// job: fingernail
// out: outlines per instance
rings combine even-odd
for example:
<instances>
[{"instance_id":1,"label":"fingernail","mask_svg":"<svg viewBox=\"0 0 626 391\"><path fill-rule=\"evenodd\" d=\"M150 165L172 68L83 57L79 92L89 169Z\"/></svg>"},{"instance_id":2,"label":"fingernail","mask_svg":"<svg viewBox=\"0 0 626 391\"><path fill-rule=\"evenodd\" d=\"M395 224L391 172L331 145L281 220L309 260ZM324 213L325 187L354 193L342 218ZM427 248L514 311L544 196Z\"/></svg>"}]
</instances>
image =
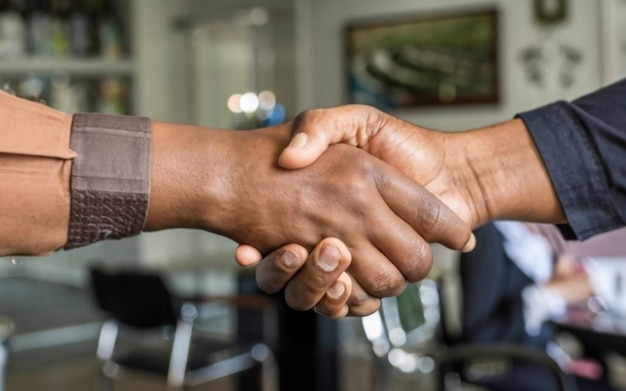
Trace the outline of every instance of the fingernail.
<instances>
[{"instance_id":1,"label":"fingernail","mask_svg":"<svg viewBox=\"0 0 626 391\"><path fill-rule=\"evenodd\" d=\"M301 148L305 146L307 142L307 138L308 138L306 133L297 133L292 139L289 145L289 147L297 148Z\"/></svg>"},{"instance_id":2,"label":"fingernail","mask_svg":"<svg viewBox=\"0 0 626 391\"><path fill-rule=\"evenodd\" d=\"M341 255L337 248L333 246L326 246L322 250L319 260L318 264L319 268L326 272L330 272L334 270L338 267Z\"/></svg>"},{"instance_id":3,"label":"fingernail","mask_svg":"<svg viewBox=\"0 0 626 391\"><path fill-rule=\"evenodd\" d=\"M330 298L334 299L338 299L342 297L345 292L345 286L340 282L336 282L327 290L327 294Z\"/></svg>"},{"instance_id":4,"label":"fingernail","mask_svg":"<svg viewBox=\"0 0 626 391\"><path fill-rule=\"evenodd\" d=\"M461 251L463 252L467 252L472 251L475 247L476 243L476 239L474 235L473 233Z\"/></svg>"},{"instance_id":5,"label":"fingernail","mask_svg":"<svg viewBox=\"0 0 626 391\"><path fill-rule=\"evenodd\" d=\"M297 256L292 252L290 251L285 251L282 256L281 259L283 263L287 268L291 268L295 266L297 264L298 260Z\"/></svg>"}]
</instances>

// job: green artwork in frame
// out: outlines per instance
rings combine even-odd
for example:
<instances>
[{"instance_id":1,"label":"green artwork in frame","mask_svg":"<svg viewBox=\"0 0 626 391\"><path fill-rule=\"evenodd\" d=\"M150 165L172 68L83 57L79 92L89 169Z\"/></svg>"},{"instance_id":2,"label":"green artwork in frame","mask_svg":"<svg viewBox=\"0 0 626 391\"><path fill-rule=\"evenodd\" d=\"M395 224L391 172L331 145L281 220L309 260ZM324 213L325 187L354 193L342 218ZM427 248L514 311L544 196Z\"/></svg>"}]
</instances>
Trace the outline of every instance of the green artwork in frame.
<instances>
[{"instance_id":1,"label":"green artwork in frame","mask_svg":"<svg viewBox=\"0 0 626 391\"><path fill-rule=\"evenodd\" d=\"M497 52L497 13L495 9L487 9L452 14L432 15L418 15L411 17L387 18L375 21L356 21L348 23L344 29L347 90L347 100L352 103L369 104L384 109L393 109L422 106L433 106L478 103L496 103L499 99Z\"/></svg>"}]
</instances>

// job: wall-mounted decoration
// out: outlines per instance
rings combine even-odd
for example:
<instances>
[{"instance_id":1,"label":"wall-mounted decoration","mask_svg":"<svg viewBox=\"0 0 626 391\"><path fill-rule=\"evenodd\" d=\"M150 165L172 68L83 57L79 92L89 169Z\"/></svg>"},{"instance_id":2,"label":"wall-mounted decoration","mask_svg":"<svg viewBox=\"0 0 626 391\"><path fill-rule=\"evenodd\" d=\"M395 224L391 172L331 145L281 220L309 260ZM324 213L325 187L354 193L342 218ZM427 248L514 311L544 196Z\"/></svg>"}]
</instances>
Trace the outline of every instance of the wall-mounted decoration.
<instances>
[{"instance_id":1,"label":"wall-mounted decoration","mask_svg":"<svg viewBox=\"0 0 626 391\"><path fill-rule=\"evenodd\" d=\"M523 67L528 81L533 85L541 89L568 89L572 87L576 84L576 73L583 60L581 49L567 42L556 42L551 38L551 34L547 33L538 41L522 49L519 54L520 61Z\"/></svg>"},{"instance_id":2,"label":"wall-mounted decoration","mask_svg":"<svg viewBox=\"0 0 626 391\"><path fill-rule=\"evenodd\" d=\"M535 17L539 22L546 23L550 23L559 22L565 20L567 16L567 0L534 0L534 9Z\"/></svg>"},{"instance_id":3,"label":"wall-mounted decoration","mask_svg":"<svg viewBox=\"0 0 626 391\"><path fill-rule=\"evenodd\" d=\"M412 107L497 102L499 98L497 52L497 11L490 9L443 15L417 15L410 17L389 18L373 21L357 21L347 24L344 29L348 101L373 105L385 109Z\"/></svg>"}]
</instances>

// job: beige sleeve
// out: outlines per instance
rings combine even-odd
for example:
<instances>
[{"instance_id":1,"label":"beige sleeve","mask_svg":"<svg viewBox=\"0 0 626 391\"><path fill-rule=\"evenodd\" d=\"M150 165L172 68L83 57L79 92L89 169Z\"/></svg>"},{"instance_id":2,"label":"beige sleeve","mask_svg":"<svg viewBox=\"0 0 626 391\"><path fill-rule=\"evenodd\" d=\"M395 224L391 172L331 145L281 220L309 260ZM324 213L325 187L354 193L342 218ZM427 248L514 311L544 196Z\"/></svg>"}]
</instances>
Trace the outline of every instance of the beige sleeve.
<instances>
[{"instance_id":1,"label":"beige sleeve","mask_svg":"<svg viewBox=\"0 0 626 391\"><path fill-rule=\"evenodd\" d=\"M70 206L70 177L72 160L77 154L70 149L71 116L55 110L41 104L18 98L4 92L0 93L0 256L24 254L46 254L61 248L67 240Z\"/></svg>"},{"instance_id":2,"label":"beige sleeve","mask_svg":"<svg viewBox=\"0 0 626 391\"><path fill-rule=\"evenodd\" d=\"M19 98L0 91L0 255L44 255L62 248L67 249L86 245L101 240L122 238L138 234L143 228L147 215L150 188L151 122L148 118L140 117L87 114L68 115L38 103Z\"/></svg>"}]
</instances>

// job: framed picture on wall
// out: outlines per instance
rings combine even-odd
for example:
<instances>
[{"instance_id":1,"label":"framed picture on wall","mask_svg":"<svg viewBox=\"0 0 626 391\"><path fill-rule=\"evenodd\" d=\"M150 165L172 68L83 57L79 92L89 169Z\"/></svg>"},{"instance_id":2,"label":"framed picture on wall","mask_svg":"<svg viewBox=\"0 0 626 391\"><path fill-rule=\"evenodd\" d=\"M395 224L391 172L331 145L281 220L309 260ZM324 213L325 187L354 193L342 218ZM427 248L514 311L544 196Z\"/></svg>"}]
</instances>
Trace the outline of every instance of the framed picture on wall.
<instances>
[{"instance_id":1,"label":"framed picture on wall","mask_svg":"<svg viewBox=\"0 0 626 391\"><path fill-rule=\"evenodd\" d=\"M497 40L497 12L494 8L451 14L390 17L378 20L356 21L349 22L344 29L347 100L352 103L369 104L384 109L394 109L423 106L434 106L499 102Z\"/></svg>"}]
</instances>

